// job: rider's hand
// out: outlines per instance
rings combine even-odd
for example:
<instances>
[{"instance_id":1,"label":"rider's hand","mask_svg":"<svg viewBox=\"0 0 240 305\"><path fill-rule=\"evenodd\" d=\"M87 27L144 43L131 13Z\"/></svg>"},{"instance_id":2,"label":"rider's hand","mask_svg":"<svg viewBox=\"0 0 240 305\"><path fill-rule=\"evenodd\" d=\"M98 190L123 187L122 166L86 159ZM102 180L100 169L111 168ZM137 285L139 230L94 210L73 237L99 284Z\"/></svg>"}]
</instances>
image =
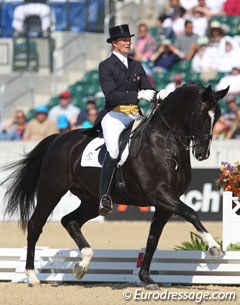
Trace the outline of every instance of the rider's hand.
<instances>
[{"instance_id":1,"label":"rider's hand","mask_svg":"<svg viewBox=\"0 0 240 305\"><path fill-rule=\"evenodd\" d=\"M154 97L156 92L153 90L147 89L145 90L140 90L138 93L138 99L144 99L150 102L151 101L152 101Z\"/></svg>"},{"instance_id":2,"label":"rider's hand","mask_svg":"<svg viewBox=\"0 0 240 305\"><path fill-rule=\"evenodd\" d=\"M168 93L166 89L163 89L159 91L156 96L157 101L160 101L165 99L168 95Z\"/></svg>"}]
</instances>

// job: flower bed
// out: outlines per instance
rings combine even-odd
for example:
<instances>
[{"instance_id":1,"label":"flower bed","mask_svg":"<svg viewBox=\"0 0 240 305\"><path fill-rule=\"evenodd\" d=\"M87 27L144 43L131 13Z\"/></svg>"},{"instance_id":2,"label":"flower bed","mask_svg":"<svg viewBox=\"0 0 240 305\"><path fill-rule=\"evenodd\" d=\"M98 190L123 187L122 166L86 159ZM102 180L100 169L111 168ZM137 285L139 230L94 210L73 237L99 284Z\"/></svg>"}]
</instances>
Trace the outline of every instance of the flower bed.
<instances>
[{"instance_id":1,"label":"flower bed","mask_svg":"<svg viewBox=\"0 0 240 305\"><path fill-rule=\"evenodd\" d=\"M221 174L218 179L214 180L216 185L219 190L222 189L225 191L229 191L233 193L233 196L240 197L240 163L236 161L233 165L227 162L222 162L222 165L220 169Z\"/></svg>"}]
</instances>

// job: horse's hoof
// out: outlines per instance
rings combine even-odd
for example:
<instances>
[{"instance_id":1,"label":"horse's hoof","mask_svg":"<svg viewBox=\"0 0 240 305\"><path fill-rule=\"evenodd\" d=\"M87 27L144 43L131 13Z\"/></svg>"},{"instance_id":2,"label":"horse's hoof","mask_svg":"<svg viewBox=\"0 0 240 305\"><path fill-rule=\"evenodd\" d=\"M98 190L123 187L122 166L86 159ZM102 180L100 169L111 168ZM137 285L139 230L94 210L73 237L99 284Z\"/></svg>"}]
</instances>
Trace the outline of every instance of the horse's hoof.
<instances>
[{"instance_id":1,"label":"horse's hoof","mask_svg":"<svg viewBox=\"0 0 240 305\"><path fill-rule=\"evenodd\" d=\"M35 271L31 269L27 269L29 270L25 270L25 273L28 278L28 286L31 287L40 287L41 285L40 281L39 280L36 275Z\"/></svg>"},{"instance_id":2,"label":"horse's hoof","mask_svg":"<svg viewBox=\"0 0 240 305\"><path fill-rule=\"evenodd\" d=\"M77 262L79 263L76 263L73 269L73 274L75 275L76 279L80 280L82 277L83 279L83 277L87 271L87 268L81 265L81 262Z\"/></svg>"},{"instance_id":3,"label":"horse's hoof","mask_svg":"<svg viewBox=\"0 0 240 305\"><path fill-rule=\"evenodd\" d=\"M218 256L223 256L224 254L221 249L222 248L216 247L211 247L210 249L209 247L209 251L208 249L210 255L213 256L217 257Z\"/></svg>"},{"instance_id":4,"label":"horse's hoof","mask_svg":"<svg viewBox=\"0 0 240 305\"><path fill-rule=\"evenodd\" d=\"M160 289L158 285L159 284L153 283L145 285L145 289L148 290L159 290Z\"/></svg>"},{"instance_id":5,"label":"horse's hoof","mask_svg":"<svg viewBox=\"0 0 240 305\"><path fill-rule=\"evenodd\" d=\"M29 282L28 285L28 287L41 287L41 283L39 282Z\"/></svg>"}]
</instances>

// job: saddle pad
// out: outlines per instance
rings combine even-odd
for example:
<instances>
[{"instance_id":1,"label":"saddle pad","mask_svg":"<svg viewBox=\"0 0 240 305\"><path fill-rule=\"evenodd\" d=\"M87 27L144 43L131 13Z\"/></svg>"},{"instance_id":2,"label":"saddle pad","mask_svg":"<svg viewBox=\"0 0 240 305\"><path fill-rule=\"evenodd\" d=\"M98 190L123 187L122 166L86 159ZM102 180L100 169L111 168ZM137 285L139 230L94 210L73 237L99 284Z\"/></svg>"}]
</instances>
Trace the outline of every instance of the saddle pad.
<instances>
[{"instance_id":1,"label":"saddle pad","mask_svg":"<svg viewBox=\"0 0 240 305\"><path fill-rule=\"evenodd\" d=\"M85 148L81 159L81 166L84 167L102 167L102 166L99 161L99 155L101 148L104 144L104 139L102 138L96 137L98 138L95 138L91 141L88 144ZM118 163L118 166L122 166L126 160L129 154L129 147L131 140L131 136L128 142L121 155L121 157ZM139 118L135 120L132 127L132 131L135 130L142 120L142 117L139 117Z\"/></svg>"},{"instance_id":2,"label":"saddle pad","mask_svg":"<svg viewBox=\"0 0 240 305\"><path fill-rule=\"evenodd\" d=\"M99 167L101 168L102 166L99 161L99 154L101 149L100 147L104 145L104 139L102 138L96 137L98 138L95 138L91 141L88 144L85 148L82 155L81 162L81 166L84 167ZM121 159L118 164L120 166L122 166L126 160L128 156L129 152L129 147L127 144L121 156Z\"/></svg>"}]
</instances>

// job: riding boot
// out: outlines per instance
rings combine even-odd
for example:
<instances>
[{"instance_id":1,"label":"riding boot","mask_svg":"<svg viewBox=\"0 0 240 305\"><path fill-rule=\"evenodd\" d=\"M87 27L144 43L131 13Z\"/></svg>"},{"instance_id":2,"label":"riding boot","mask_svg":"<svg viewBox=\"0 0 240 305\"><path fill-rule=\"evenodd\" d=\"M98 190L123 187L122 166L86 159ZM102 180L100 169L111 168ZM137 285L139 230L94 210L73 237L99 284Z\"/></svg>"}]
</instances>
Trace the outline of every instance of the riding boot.
<instances>
[{"instance_id":1,"label":"riding boot","mask_svg":"<svg viewBox=\"0 0 240 305\"><path fill-rule=\"evenodd\" d=\"M110 196L110 192L112 181L115 171L117 163L117 159L112 159L108 152L107 152L106 156L105 156L101 173L100 186L100 199L99 214L103 216L105 216L112 211L113 204Z\"/></svg>"}]
</instances>

